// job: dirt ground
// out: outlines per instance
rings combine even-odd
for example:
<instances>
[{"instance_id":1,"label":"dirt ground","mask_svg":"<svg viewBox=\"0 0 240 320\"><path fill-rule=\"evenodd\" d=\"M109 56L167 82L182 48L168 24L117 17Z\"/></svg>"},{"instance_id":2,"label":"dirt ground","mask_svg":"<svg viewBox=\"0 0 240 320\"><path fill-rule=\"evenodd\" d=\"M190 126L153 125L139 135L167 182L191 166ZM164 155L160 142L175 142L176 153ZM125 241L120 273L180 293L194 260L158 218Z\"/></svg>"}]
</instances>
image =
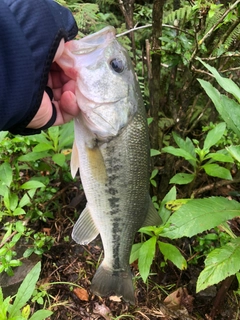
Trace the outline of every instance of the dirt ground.
<instances>
[{"instance_id":1,"label":"dirt ground","mask_svg":"<svg viewBox=\"0 0 240 320\"><path fill-rule=\"evenodd\" d=\"M136 305L132 306L115 297L102 298L91 294L90 288L91 280L103 256L102 245L99 237L87 246L80 246L71 239L72 224L77 218L76 210L81 212L85 205L85 198L83 192L75 190L74 197L68 198L68 190L64 195L66 203L71 204L63 206L58 213L56 219L42 223L37 227L55 238L55 242L51 250L42 256L42 270L40 284L48 287L47 293L51 295L50 300L54 313L51 317L52 320L81 320L95 319L99 320L126 319L155 319L170 320L174 319L185 320L191 319L222 320L235 320L240 319L240 296L234 292L238 287L235 277L230 277L218 285L209 288L197 294L195 291L197 278L203 266L204 259L199 261L198 265L189 265L187 270L183 271L177 269L171 263L167 263L164 269L160 267L162 256L157 257L152 268L152 274L146 284L142 282L138 272L137 261L132 266L133 278L135 289ZM189 239L180 239L179 248L183 254L187 251ZM39 308L36 302L34 308ZM53 283L49 288L49 283Z\"/></svg>"}]
</instances>

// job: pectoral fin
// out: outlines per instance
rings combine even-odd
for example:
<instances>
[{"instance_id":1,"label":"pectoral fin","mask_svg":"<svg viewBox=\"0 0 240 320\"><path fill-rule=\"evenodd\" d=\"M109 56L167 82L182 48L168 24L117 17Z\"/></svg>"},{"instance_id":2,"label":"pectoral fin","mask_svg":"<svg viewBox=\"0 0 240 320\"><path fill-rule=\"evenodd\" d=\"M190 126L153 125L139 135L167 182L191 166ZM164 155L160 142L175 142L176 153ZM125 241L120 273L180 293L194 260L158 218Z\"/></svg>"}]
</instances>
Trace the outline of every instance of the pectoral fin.
<instances>
[{"instance_id":1,"label":"pectoral fin","mask_svg":"<svg viewBox=\"0 0 240 320\"><path fill-rule=\"evenodd\" d=\"M149 207L147 216L142 226L142 227L147 226L157 226L161 224L162 222L162 220L159 215L152 202L150 196L149 199Z\"/></svg>"},{"instance_id":2,"label":"pectoral fin","mask_svg":"<svg viewBox=\"0 0 240 320\"><path fill-rule=\"evenodd\" d=\"M79 244L85 245L89 243L96 238L99 233L99 232L93 220L89 210L87 206L86 206L73 228L72 235L73 240Z\"/></svg>"},{"instance_id":3,"label":"pectoral fin","mask_svg":"<svg viewBox=\"0 0 240 320\"><path fill-rule=\"evenodd\" d=\"M77 149L76 142L74 141L72 149L71 162L70 167L71 165L71 174L73 178L75 177L77 172L79 168L80 163L79 162L78 150Z\"/></svg>"}]
</instances>

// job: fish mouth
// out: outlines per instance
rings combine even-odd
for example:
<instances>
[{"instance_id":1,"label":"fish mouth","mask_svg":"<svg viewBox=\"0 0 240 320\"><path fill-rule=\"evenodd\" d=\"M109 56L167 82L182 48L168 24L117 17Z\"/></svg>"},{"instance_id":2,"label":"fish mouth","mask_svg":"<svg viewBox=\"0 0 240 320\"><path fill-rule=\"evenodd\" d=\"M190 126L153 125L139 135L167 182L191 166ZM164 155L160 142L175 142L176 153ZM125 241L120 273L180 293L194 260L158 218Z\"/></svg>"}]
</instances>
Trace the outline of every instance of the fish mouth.
<instances>
[{"instance_id":1,"label":"fish mouth","mask_svg":"<svg viewBox=\"0 0 240 320\"><path fill-rule=\"evenodd\" d=\"M91 34L79 40L78 41L78 46L77 50L74 50L73 53L78 55L87 54L92 52L99 48L103 48L105 47L112 41L116 38L116 32L115 28L111 26L108 26L103 29L93 34Z\"/></svg>"}]
</instances>

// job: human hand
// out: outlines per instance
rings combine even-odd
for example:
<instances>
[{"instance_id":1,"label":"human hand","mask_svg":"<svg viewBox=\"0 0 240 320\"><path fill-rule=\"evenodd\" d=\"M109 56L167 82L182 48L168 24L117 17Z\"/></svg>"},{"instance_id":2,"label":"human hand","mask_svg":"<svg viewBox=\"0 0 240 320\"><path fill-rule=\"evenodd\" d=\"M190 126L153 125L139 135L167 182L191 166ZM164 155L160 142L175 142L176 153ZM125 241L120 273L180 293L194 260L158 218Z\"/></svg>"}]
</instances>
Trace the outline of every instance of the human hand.
<instances>
[{"instance_id":1,"label":"human hand","mask_svg":"<svg viewBox=\"0 0 240 320\"><path fill-rule=\"evenodd\" d=\"M57 115L55 123L52 125L60 125L70 121L73 117L77 116L80 110L77 104L75 93L75 81L68 77L58 65L55 61L62 55L64 48L64 40L62 39L59 45L58 49L56 53L49 73L47 86L52 90L53 95L53 99L51 100L47 92L45 90L44 92L41 104L37 113L33 119L28 125L27 128L32 128L36 129L40 128L44 126L48 123L52 116L53 111L52 104L53 103L56 109Z\"/></svg>"}]
</instances>

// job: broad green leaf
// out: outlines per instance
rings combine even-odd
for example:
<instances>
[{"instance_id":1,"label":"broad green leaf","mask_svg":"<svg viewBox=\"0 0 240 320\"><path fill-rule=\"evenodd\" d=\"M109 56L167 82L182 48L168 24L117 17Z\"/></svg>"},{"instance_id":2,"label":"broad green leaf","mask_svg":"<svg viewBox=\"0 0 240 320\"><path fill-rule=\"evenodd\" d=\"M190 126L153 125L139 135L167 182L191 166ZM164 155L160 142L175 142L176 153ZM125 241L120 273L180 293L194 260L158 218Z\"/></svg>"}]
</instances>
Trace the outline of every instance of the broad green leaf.
<instances>
[{"instance_id":1,"label":"broad green leaf","mask_svg":"<svg viewBox=\"0 0 240 320\"><path fill-rule=\"evenodd\" d=\"M65 155L61 153L57 153L59 154L54 154L52 158L52 159L55 163L61 167L64 165L65 161Z\"/></svg>"},{"instance_id":2,"label":"broad green leaf","mask_svg":"<svg viewBox=\"0 0 240 320\"><path fill-rule=\"evenodd\" d=\"M58 148L59 134L59 126L53 126L54 127L50 127L48 130L48 134L49 136L53 142L54 149L56 152Z\"/></svg>"},{"instance_id":3,"label":"broad green leaf","mask_svg":"<svg viewBox=\"0 0 240 320\"><path fill-rule=\"evenodd\" d=\"M19 216L27 214L25 213L27 212L20 207L18 207L13 211L13 215L15 216Z\"/></svg>"},{"instance_id":4,"label":"broad green leaf","mask_svg":"<svg viewBox=\"0 0 240 320\"><path fill-rule=\"evenodd\" d=\"M166 227L160 236L172 238L170 239L180 238L184 236L191 237L206 230L211 229L219 225L224 222L240 215L240 203L234 200L229 200L225 198L221 197L212 197L210 198L200 199L196 199L188 200L188 202L180 206L180 208L172 214L168 221L172 225L167 229Z\"/></svg>"},{"instance_id":5,"label":"broad green leaf","mask_svg":"<svg viewBox=\"0 0 240 320\"><path fill-rule=\"evenodd\" d=\"M156 243L156 239L158 239L154 236L148 240L142 244L142 245L139 252L139 259L138 261L139 271L144 282L146 282L150 272L150 268L155 254Z\"/></svg>"},{"instance_id":6,"label":"broad green leaf","mask_svg":"<svg viewBox=\"0 0 240 320\"><path fill-rule=\"evenodd\" d=\"M234 83L231 79L227 78L221 76L215 68L202 61L200 58L196 58L214 75L214 76L219 85L225 90L230 93L240 102L240 89L237 84Z\"/></svg>"},{"instance_id":7,"label":"broad green leaf","mask_svg":"<svg viewBox=\"0 0 240 320\"><path fill-rule=\"evenodd\" d=\"M73 145L74 135L74 122L72 121L65 124L60 127L59 142L59 150L63 150L62 149L71 147Z\"/></svg>"},{"instance_id":8,"label":"broad green leaf","mask_svg":"<svg viewBox=\"0 0 240 320\"><path fill-rule=\"evenodd\" d=\"M38 280L40 274L41 268L41 264L42 263L38 262L27 275L22 283L19 288L10 312L9 313L9 317L13 317L16 316L19 311L26 303L30 298L35 288L36 283Z\"/></svg>"},{"instance_id":9,"label":"broad green leaf","mask_svg":"<svg viewBox=\"0 0 240 320\"><path fill-rule=\"evenodd\" d=\"M7 136L8 132L9 131L0 131L0 142Z\"/></svg>"},{"instance_id":10,"label":"broad green leaf","mask_svg":"<svg viewBox=\"0 0 240 320\"><path fill-rule=\"evenodd\" d=\"M14 193L10 193L10 191L8 195L9 197L9 207L11 211L14 211L16 208L18 204L18 196Z\"/></svg>"},{"instance_id":11,"label":"broad green leaf","mask_svg":"<svg viewBox=\"0 0 240 320\"><path fill-rule=\"evenodd\" d=\"M226 127L226 123L224 122L217 124L213 129L208 132L206 137L204 141L204 146L202 147L206 150L208 150L218 142L222 137L225 131Z\"/></svg>"},{"instance_id":12,"label":"broad green leaf","mask_svg":"<svg viewBox=\"0 0 240 320\"><path fill-rule=\"evenodd\" d=\"M26 162L30 161L34 161L45 158L49 156L49 153L46 151L42 152L31 152L27 154L23 155L18 158L19 161L26 161Z\"/></svg>"},{"instance_id":13,"label":"broad green leaf","mask_svg":"<svg viewBox=\"0 0 240 320\"><path fill-rule=\"evenodd\" d=\"M9 187L10 187L10 186L12 182L13 174L12 169L10 165L11 164L4 162L6 163L1 164L0 169L0 182L1 182Z\"/></svg>"},{"instance_id":14,"label":"broad green leaf","mask_svg":"<svg viewBox=\"0 0 240 320\"><path fill-rule=\"evenodd\" d=\"M154 169L151 174L150 179L151 181L158 173L158 169Z\"/></svg>"},{"instance_id":15,"label":"broad green leaf","mask_svg":"<svg viewBox=\"0 0 240 320\"><path fill-rule=\"evenodd\" d=\"M228 97L223 95L207 81L200 79L198 79L199 82L213 102L217 110L223 119L232 130L240 137L240 132L238 128L240 127L240 111L239 104L233 100L228 98Z\"/></svg>"},{"instance_id":16,"label":"broad green leaf","mask_svg":"<svg viewBox=\"0 0 240 320\"><path fill-rule=\"evenodd\" d=\"M11 297L4 298L6 299L4 301L3 296L2 289L0 286L0 319L3 320L8 320L7 314L8 308L10 304Z\"/></svg>"},{"instance_id":17,"label":"broad green leaf","mask_svg":"<svg viewBox=\"0 0 240 320\"><path fill-rule=\"evenodd\" d=\"M179 148L184 150L189 153L196 159L196 154L194 145L192 141L187 137L186 140L185 140L180 137L174 132L173 133L173 137L175 141ZM195 160L187 160L192 164L190 165L195 166L196 162Z\"/></svg>"},{"instance_id":18,"label":"broad green leaf","mask_svg":"<svg viewBox=\"0 0 240 320\"><path fill-rule=\"evenodd\" d=\"M181 173L179 173L175 175L171 178L170 183L179 184L184 185L182 184L187 184L193 181L195 177L195 175L193 174Z\"/></svg>"},{"instance_id":19,"label":"broad green leaf","mask_svg":"<svg viewBox=\"0 0 240 320\"><path fill-rule=\"evenodd\" d=\"M21 208L30 203L31 203L31 201L29 196L26 192L21 199L19 203L19 207L21 207Z\"/></svg>"},{"instance_id":20,"label":"broad green leaf","mask_svg":"<svg viewBox=\"0 0 240 320\"><path fill-rule=\"evenodd\" d=\"M169 201L171 200L175 200L176 198L176 188L175 186L170 189L170 190L165 196L163 200L161 202L159 210L159 214L163 222L163 224L166 223L169 218L171 214L171 211L170 211L165 208L165 204Z\"/></svg>"},{"instance_id":21,"label":"broad green leaf","mask_svg":"<svg viewBox=\"0 0 240 320\"><path fill-rule=\"evenodd\" d=\"M135 243L137 244L133 244L130 257L130 261L129 262L130 264L137 260L138 260L139 256L139 251L142 245L142 243Z\"/></svg>"},{"instance_id":22,"label":"broad green leaf","mask_svg":"<svg viewBox=\"0 0 240 320\"><path fill-rule=\"evenodd\" d=\"M33 152L40 152L48 150L55 149L52 147L54 146L49 143L40 143L33 148Z\"/></svg>"},{"instance_id":23,"label":"broad green leaf","mask_svg":"<svg viewBox=\"0 0 240 320\"><path fill-rule=\"evenodd\" d=\"M207 288L207 287L217 283L232 275L237 273L240 269L240 238L236 238L231 240L231 241L222 247L216 249L211 252L207 257L205 261L205 267L198 277L196 291L198 292Z\"/></svg>"},{"instance_id":24,"label":"broad green leaf","mask_svg":"<svg viewBox=\"0 0 240 320\"><path fill-rule=\"evenodd\" d=\"M25 226L24 226L22 221L17 221L15 225L16 229L19 233L23 233L25 229Z\"/></svg>"},{"instance_id":25,"label":"broad green leaf","mask_svg":"<svg viewBox=\"0 0 240 320\"><path fill-rule=\"evenodd\" d=\"M238 146L230 146L226 148L228 151L232 156L234 158L239 162L240 162L240 145L236 145Z\"/></svg>"},{"instance_id":26,"label":"broad green leaf","mask_svg":"<svg viewBox=\"0 0 240 320\"><path fill-rule=\"evenodd\" d=\"M26 182L19 188L24 189L35 189L45 187L45 186L42 182L34 180L31 180Z\"/></svg>"},{"instance_id":27,"label":"broad green leaf","mask_svg":"<svg viewBox=\"0 0 240 320\"><path fill-rule=\"evenodd\" d=\"M151 149L150 151L150 155L151 157L156 156L161 154L161 152L160 151L155 149Z\"/></svg>"},{"instance_id":28,"label":"broad green leaf","mask_svg":"<svg viewBox=\"0 0 240 320\"><path fill-rule=\"evenodd\" d=\"M182 149L173 147L171 146L166 147L162 148L162 151L169 153L176 156L185 158L187 160L194 160L192 161L196 162L196 159L188 152Z\"/></svg>"},{"instance_id":29,"label":"broad green leaf","mask_svg":"<svg viewBox=\"0 0 240 320\"><path fill-rule=\"evenodd\" d=\"M54 313L48 310L39 310L35 312L29 320L43 320L52 315Z\"/></svg>"},{"instance_id":30,"label":"broad green leaf","mask_svg":"<svg viewBox=\"0 0 240 320\"><path fill-rule=\"evenodd\" d=\"M183 139L178 135L174 132L173 133L173 137L175 141L179 148L184 150L191 154L195 159L196 156L195 149L194 145L191 140L187 137L186 140Z\"/></svg>"},{"instance_id":31,"label":"broad green leaf","mask_svg":"<svg viewBox=\"0 0 240 320\"><path fill-rule=\"evenodd\" d=\"M220 166L217 164L206 164L202 166L202 167L209 176L211 176L216 177L228 180L232 180L232 176L231 175L230 170Z\"/></svg>"},{"instance_id":32,"label":"broad green leaf","mask_svg":"<svg viewBox=\"0 0 240 320\"><path fill-rule=\"evenodd\" d=\"M158 241L159 248L163 255L165 260L169 260L173 262L180 270L183 270L187 268L187 263L185 259L180 252L175 246L171 244Z\"/></svg>"},{"instance_id":33,"label":"broad green leaf","mask_svg":"<svg viewBox=\"0 0 240 320\"><path fill-rule=\"evenodd\" d=\"M223 162L228 163L232 163L234 162L232 157L230 155L218 152L214 153L210 153L206 156L204 158L205 160L210 159L214 160L215 161Z\"/></svg>"}]
</instances>

